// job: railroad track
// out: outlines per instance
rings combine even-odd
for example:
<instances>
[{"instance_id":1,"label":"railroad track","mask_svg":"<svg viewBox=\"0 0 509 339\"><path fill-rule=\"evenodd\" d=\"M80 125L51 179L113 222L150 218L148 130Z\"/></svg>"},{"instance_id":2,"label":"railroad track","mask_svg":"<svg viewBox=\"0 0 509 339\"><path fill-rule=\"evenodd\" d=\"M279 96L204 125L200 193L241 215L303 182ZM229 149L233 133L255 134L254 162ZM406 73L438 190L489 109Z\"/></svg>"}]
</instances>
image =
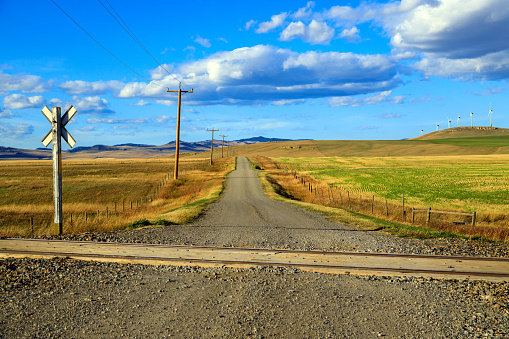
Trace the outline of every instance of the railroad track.
<instances>
[{"instance_id":1,"label":"railroad track","mask_svg":"<svg viewBox=\"0 0 509 339\"><path fill-rule=\"evenodd\" d=\"M184 265L242 267L267 266L280 266L293 267L308 271L328 273L348 273L366 275L412 276L499 281L509 281L509 258L498 258L420 255L344 252L307 251L194 246L107 243L39 240L35 239L0 239L0 257L20 257L43 258L64 257L85 260L162 265Z\"/></svg>"}]
</instances>

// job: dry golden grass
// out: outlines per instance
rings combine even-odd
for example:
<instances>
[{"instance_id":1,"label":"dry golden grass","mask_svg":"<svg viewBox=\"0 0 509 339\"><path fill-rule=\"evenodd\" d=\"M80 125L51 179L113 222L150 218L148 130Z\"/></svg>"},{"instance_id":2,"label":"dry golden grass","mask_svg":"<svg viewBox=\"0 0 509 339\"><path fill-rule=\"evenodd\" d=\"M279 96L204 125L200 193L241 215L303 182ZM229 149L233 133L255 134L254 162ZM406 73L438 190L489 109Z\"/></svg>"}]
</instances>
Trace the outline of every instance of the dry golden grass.
<instances>
[{"instance_id":1,"label":"dry golden grass","mask_svg":"<svg viewBox=\"0 0 509 339\"><path fill-rule=\"evenodd\" d=\"M182 160L180 166L181 174L176 182L168 175L173 172L173 157L145 160L95 160L63 161L63 199L64 233L75 233L119 230L140 219L156 220L165 218L167 223L181 223L189 221L199 213L205 204L217 197L222 187L226 174L234 168L234 158L216 160L214 166L208 166L208 159L198 159ZM51 162L43 161L0 161L1 192L0 203L0 236L20 236L44 234L54 234L53 218ZM191 204L187 209L182 207Z\"/></svg>"}]
</instances>

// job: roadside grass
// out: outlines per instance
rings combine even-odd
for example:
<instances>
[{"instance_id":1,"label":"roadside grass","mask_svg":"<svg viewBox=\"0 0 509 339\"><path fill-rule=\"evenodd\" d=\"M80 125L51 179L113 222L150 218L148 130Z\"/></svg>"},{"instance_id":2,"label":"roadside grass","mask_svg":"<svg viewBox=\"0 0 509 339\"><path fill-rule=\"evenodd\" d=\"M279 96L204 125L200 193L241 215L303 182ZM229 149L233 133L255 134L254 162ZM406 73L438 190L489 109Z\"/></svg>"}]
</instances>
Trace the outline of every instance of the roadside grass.
<instances>
[{"instance_id":1,"label":"roadside grass","mask_svg":"<svg viewBox=\"0 0 509 339\"><path fill-rule=\"evenodd\" d=\"M165 220L169 223L185 223L197 217L204 207L219 196L226 176L235 166L234 158L216 159L214 166L209 166L208 159L194 159L181 161L181 173L178 180L171 179L168 174L173 171L173 159L162 159L64 161L63 186L64 233L76 233L120 230L129 227L140 227L139 220L147 220L152 224L157 224L159 220ZM0 178L4 179L0 185L6 194L2 194L0 200L0 236L22 236L54 234L53 218L51 162L39 161L0 162Z\"/></svg>"},{"instance_id":2,"label":"roadside grass","mask_svg":"<svg viewBox=\"0 0 509 339\"><path fill-rule=\"evenodd\" d=\"M388 220L383 213L379 213L375 210L374 216L358 212L348 208L338 208L338 204L331 200L318 198L305 187L289 173L275 169L274 164L270 165L271 159L260 157L256 157L251 160L264 170L260 174L263 186L268 196L274 199L292 203L312 211L319 212L327 216L331 221L355 225L365 229L374 230L381 230L400 237L427 238L452 238L475 239L486 241L492 241L509 242L509 229L503 227L478 225L474 226L466 225L455 225L445 220L439 220L427 226L414 224L401 220ZM401 207L389 205L389 212L391 216L397 216L401 211ZM369 207L365 208L369 211Z\"/></svg>"}]
</instances>

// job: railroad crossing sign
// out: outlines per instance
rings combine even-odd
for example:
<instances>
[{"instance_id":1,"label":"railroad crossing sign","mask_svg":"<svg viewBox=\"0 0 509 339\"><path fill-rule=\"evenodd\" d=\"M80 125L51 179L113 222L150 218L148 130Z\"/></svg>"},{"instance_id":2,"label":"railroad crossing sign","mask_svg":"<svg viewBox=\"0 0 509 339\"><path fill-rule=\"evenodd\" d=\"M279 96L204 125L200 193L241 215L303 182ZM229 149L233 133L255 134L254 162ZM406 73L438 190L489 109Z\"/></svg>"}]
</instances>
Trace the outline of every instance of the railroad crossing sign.
<instances>
[{"instance_id":1,"label":"railroad crossing sign","mask_svg":"<svg viewBox=\"0 0 509 339\"><path fill-rule=\"evenodd\" d=\"M52 130L46 135L42 141L46 148L54 139L53 135L54 131L58 133L58 125L60 126L60 134L72 149L76 142L70 134L65 128L66 124L70 121L75 114L76 114L77 110L71 105L64 115L64 116L60 118L60 114L56 114L55 109L60 113L60 107L54 107L53 109L54 111L50 111L48 107L46 106L42 109L42 113L48 120L52 125L57 125L57 126L53 126ZM60 124L58 123L60 119Z\"/></svg>"},{"instance_id":2,"label":"railroad crossing sign","mask_svg":"<svg viewBox=\"0 0 509 339\"><path fill-rule=\"evenodd\" d=\"M54 218L54 223L58 234L63 234L62 215L62 177L61 154L61 137L68 143L71 148L75 145L76 142L65 128L65 126L78 111L71 105L62 118L61 115L61 107L53 107L51 111L46 105L42 110L43 115L45 116L52 125L52 128L42 141L46 148L52 141L53 167L54 195L54 205L55 209Z\"/></svg>"}]
</instances>

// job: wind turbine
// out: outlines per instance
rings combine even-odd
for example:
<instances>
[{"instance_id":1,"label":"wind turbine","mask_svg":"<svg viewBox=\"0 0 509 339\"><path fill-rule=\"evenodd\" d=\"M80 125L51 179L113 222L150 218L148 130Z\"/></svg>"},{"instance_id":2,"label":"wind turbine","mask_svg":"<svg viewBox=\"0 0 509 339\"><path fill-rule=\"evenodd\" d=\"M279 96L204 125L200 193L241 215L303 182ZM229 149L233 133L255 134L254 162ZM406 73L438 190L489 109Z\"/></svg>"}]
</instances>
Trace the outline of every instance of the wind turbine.
<instances>
[{"instance_id":1,"label":"wind turbine","mask_svg":"<svg viewBox=\"0 0 509 339\"><path fill-rule=\"evenodd\" d=\"M491 108L491 102L490 104L490 108L489 112L490 120L490 127L493 127L492 122L492 118L493 112Z\"/></svg>"},{"instance_id":2,"label":"wind turbine","mask_svg":"<svg viewBox=\"0 0 509 339\"><path fill-rule=\"evenodd\" d=\"M448 118L448 127L450 130L451 126L451 120L452 119Z\"/></svg>"},{"instance_id":3,"label":"wind turbine","mask_svg":"<svg viewBox=\"0 0 509 339\"><path fill-rule=\"evenodd\" d=\"M470 111L471 121L471 126L473 129L473 114L475 113L471 112Z\"/></svg>"},{"instance_id":4,"label":"wind turbine","mask_svg":"<svg viewBox=\"0 0 509 339\"><path fill-rule=\"evenodd\" d=\"M458 127L460 127L460 116L458 116Z\"/></svg>"}]
</instances>

